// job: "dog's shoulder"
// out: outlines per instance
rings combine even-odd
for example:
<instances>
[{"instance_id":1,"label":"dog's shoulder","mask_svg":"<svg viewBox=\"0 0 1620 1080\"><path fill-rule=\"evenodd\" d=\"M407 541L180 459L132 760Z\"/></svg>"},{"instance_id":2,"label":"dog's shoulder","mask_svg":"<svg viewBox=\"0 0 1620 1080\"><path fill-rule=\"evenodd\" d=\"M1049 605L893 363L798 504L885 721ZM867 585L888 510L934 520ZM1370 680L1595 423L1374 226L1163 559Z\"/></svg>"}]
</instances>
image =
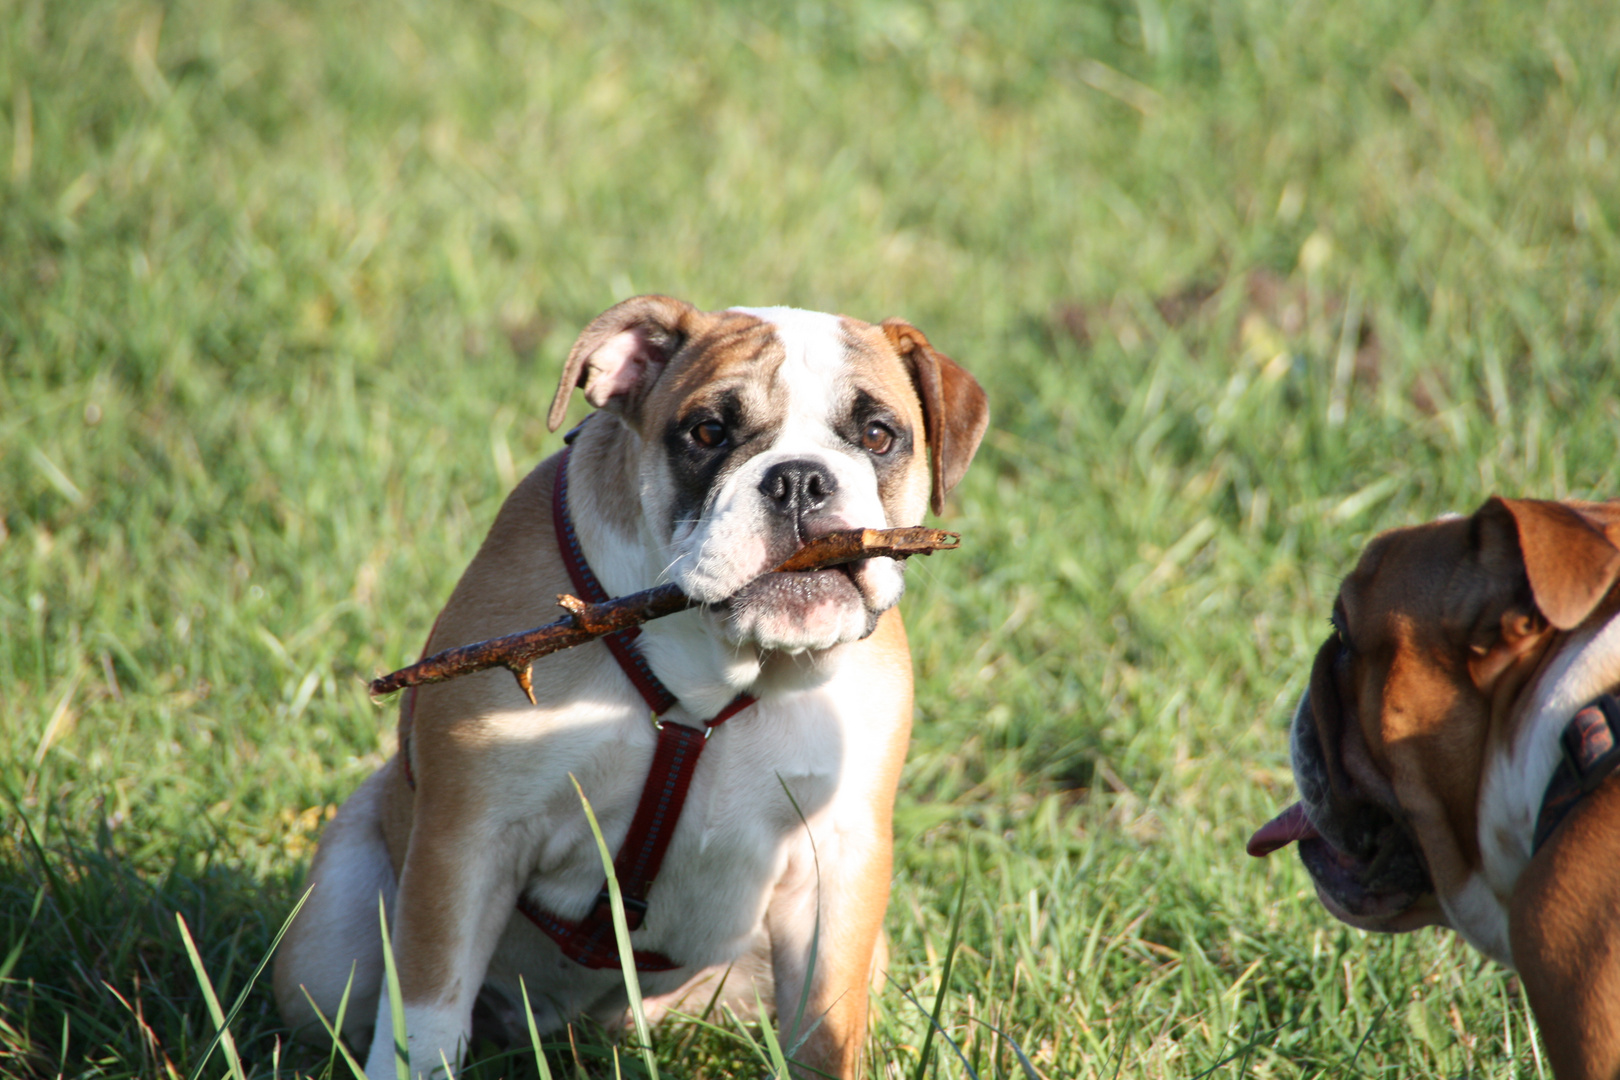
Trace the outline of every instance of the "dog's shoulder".
<instances>
[{"instance_id":1,"label":"dog's shoulder","mask_svg":"<svg viewBox=\"0 0 1620 1080\"><path fill-rule=\"evenodd\" d=\"M561 557L552 520L552 494L561 454L543 460L509 493L484 540L435 622L424 655L541 626L564 616L557 595L575 592ZM514 678L504 670L495 669L420 688L412 720L417 731L527 705ZM601 663L605 650L565 650L538 661L534 673L536 691L542 699L563 697L579 678L588 677Z\"/></svg>"},{"instance_id":2,"label":"dog's shoulder","mask_svg":"<svg viewBox=\"0 0 1620 1080\"><path fill-rule=\"evenodd\" d=\"M551 513L553 487L561 455L555 455L539 463L507 496L479 549L456 586L439 617L427 648L431 652L530 628L557 618L556 594L571 591L568 576L559 554Z\"/></svg>"}]
</instances>

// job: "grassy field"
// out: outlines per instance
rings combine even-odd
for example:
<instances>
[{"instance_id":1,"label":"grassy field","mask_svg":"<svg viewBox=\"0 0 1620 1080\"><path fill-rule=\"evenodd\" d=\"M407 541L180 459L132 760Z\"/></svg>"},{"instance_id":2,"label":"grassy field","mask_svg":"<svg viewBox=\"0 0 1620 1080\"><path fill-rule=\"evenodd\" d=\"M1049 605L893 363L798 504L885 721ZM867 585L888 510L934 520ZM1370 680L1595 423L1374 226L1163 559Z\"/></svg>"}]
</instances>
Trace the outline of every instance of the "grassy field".
<instances>
[{"instance_id":1,"label":"grassy field","mask_svg":"<svg viewBox=\"0 0 1620 1080\"><path fill-rule=\"evenodd\" d=\"M990 389L993 430L945 515L965 549L914 567L906 608L918 673L918 723L899 808L892 969L869 1044L874 1076L917 1077L929 1009L940 991L954 897L966 897L941 1022L979 1077L1023 1076L1014 1042L1044 1078L1542 1076L1518 984L1443 932L1372 938L1330 921L1294 858L1246 859L1243 838L1291 797L1284 732L1340 574L1374 531L1477 505L1490 492L1601 497L1620 493L1615 359L1620 350L1620 8L1578 0L949 2L650 3L529 0L2 0L0 36L0 1075L38 1077L223 1076L207 1004L175 923L182 915L228 1008L285 918L325 814L393 751L392 712L369 703L360 678L410 659L506 490L558 444L542 420L568 342L594 313L634 291L665 291L707 306L780 303L914 321ZM251 1075L347 1075L323 1053L283 1046L267 987L256 986L231 1028ZM655 1034L665 1076L752 1077L764 1068L736 1034L675 1022ZM589 1075L615 1076L600 1038L584 1034ZM486 1061L477 1075L535 1075L521 1056ZM969 1075L936 1038L931 1077Z\"/></svg>"}]
</instances>

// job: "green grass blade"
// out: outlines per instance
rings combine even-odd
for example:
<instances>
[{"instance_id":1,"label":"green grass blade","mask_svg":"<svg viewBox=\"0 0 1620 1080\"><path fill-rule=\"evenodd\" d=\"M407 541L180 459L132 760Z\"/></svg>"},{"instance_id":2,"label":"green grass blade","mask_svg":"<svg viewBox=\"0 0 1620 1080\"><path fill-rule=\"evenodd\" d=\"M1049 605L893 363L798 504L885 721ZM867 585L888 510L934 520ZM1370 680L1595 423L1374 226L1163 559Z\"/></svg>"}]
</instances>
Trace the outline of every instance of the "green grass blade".
<instances>
[{"instance_id":1,"label":"green grass blade","mask_svg":"<svg viewBox=\"0 0 1620 1080\"><path fill-rule=\"evenodd\" d=\"M252 989L268 964L278 946L313 890L311 885L303 894L283 921L272 941L225 1016L222 1024L216 1024L216 1034L203 1053L198 1065L191 1075L191 1080L197 1080L204 1065L217 1045L226 1037L230 1027L245 1004Z\"/></svg>"},{"instance_id":2,"label":"green grass blade","mask_svg":"<svg viewBox=\"0 0 1620 1080\"><path fill-rule=\"evenodd\" d=\"M767 1013L756 987L756 1004L757 1012L761 1019L761 1029L771 1065L775 1070L775 1074L778 1080L791 1080L791 1076L785 1056L771 1024L766 1018Z\"/></svg>"},{"instance_id":3,"label":"green grass blade","mask_svg":"<svg viewBox=\"0 0 1620 1080\"><path fill-rule=\"evenodd\" d=\"M358 962L353 960L343 994L341 995L333 1025L336 1032L342 1032L351 995L354 977ZM349 1057L347 1049L340 1038L334 1038L334 1046L328 1060L327 1075L330 1076L335 1066L335 1059L339 1049L343 1051L345 1058ZM321 1017L323 1024L325 1020Z\"/></svg>"},{"instance_id":4,"label":"green grass blade","mask_svg":"<svg viewBox=\"0 0 1620 1080\"><path fill-rule=\"evenodd\" d=\"M964 867L962 873L938 990L933 1010L929 1017L930 1025L925 1035L913 1080L923 1080L930 1057L932 1040L935 1031L942 1031L939 1020L949 988L951 971L958 942L961 921L965 900L968 876Z\"/></svg>"},{"instance_id":5,"label":"green grass blade","mask_svg":"<svg viewBox=\"0 0 1620 1080\"><path fill-rule=\"evenodd\" d=\"M979 1080L978 1074L961 1049L959 1045L937 1021L935 1017L929 1017L930 1030L938 1033L947 1043L956 1054L971 1080ZM910 1002L926 1015L926 1011L911 993L896 984L899 991Z\"/></svg>"},{"instance_id":6,"label":"green grass blade","mask_svg":"<svg viewBox=\"0 0 1620 1080\"><path fill-rule=\"evenodd\" d=\"M751 1049L766 1068L772 1067L772 1061L766 1048L749 1032L747 1023L738 1016L728 1003L722 1006L726 1014L736 1026L735 1031L725 1031L730 1035Z\"/></svg>"},{"instance_id":7,"label":"green grass blade","mask_svg":"<svg viewBox=\"0 0 1620 1080\"><path fill-rule=\"evenodd\" d=\"M208 1010L218 1032L217 1045L222 1046L228 1062L231 1074L237 1080L247 1080L234 1041L226 1025L226 1020L213 986L183 916L176 912L176 920L195 975L204 995ZM206 1064L209 1055L205 1053L192 1073L193 1080L199 1075Z\"/></svg>"},{"instance_id":8,"label":"green grass blade","mask_svg":"<svg viewBox=\"0 0 1620 1080\"><path fill-rule=\"evenodd\" d=\"M1027 1080L1041 1080L1041 1077L1017 1041L1001 1029L979 1018L978 1022L999 1036L1012 1050L1022 1069ZM902 988L901 992L906 993Z\"/></svg>"},{"instance_id":9,"label":"green grass blade","mask_svg":"<svg viewBox=\"0 0 1620 1080\"><path fill-rule=\"evenodd\" d=\"M552 1080L549 1064L545 1056L533 1014L524 979L520 973L519 978L520 988L528 1030L535 1060L541 1080Z\"/></svg>"},{"instance_id":10,"label":"green grass blade","mask_svg":"<svg viewBox=\"0 0 1620 1080\"><path fill-rule=\"evenodd\" d=\"M46 886L42 885L37 891L26 923L15 944L8 953L4 961L0 963L0 984L6 980L20 958L27 943L30 931L43 903L46 893Z\"/></svg>"},{"instance_id":11,"label":"green grass blade","mask_svg":"<svg viewBox=\"0 0 1620 1080\"><path fill-rule=\"evenodd\" d=\"M814 838L802 809L779 772L776 777L795 812L803 828L811 846L816 886L816 912L808 954L805 973L794 1018L786 1038L789 1057L796 1053L820 1022L819 1018L808 1031L804 1027L804 1019L818 959L819 948L821 885L819 857Z\"/></svg>"},{"instance_id":12,"label":"green grass blade","mask_svg":"<svg viewBox=\"0 0 1620 1080\"><path fill-rule=\"evenodd\" d=\"M341 1024L352 988L354 969L351 964L351 973L339 1006L337 1024L328 1021L305 987L299 988L309 1002L314 1013L333 1041L334 1052L340 1054L351 1069L356 1080L365 1080L365 1072L341 1038ZM330 1076L330 1062L328 1073Z\"/></svg>"},{"instance_id":13,"label":"green grass blade","mask_svg":"<svg viewBox=\"0 0 1620 1080\"><path fill-rule=\"evenodd\" d=\"M382 939L387 991L389 996L395 1061L395 1073L398 1080L411 1080L411 1069L408 1038L401 991L396 964L392 948L385 903L379 892L379 916Z\"/></svg>"},{"instance_id":14,"label":"green grass blade","mask_svg":"<svg viewBox=\"0 0 1620 1080\"><path fill-rule=\"evenodd\" d=\"M627 995L639 1042L643 1061L652 1080L658 1080L659 1075L640 989L621 891L614 872L612 855L608 848L593 810L577 779L570 774L595 839L606 877L614 928Z\"/></svg>"}]
</instances>

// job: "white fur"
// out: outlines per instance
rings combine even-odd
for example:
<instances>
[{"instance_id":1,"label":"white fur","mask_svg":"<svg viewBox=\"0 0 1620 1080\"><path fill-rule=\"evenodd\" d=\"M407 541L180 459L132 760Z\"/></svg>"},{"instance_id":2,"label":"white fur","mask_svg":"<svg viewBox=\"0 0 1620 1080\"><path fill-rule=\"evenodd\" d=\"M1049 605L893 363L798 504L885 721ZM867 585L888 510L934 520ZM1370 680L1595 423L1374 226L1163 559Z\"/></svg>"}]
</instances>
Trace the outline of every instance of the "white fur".
<instances>
[{"instance_id":1,"label":"white fur","mask_svg":"<svg viewBox=\"0 0 1620 1080\"><path fill-rule=\"evenodd\" d=\"M1577 632L1542 671L1525 700L1517 735L1509 746L1496 748L1487 762L1480 791L1478 811L1482 871L1456 899L1440 898L1454 927L1479 948L1511 967L1507 935L1507 905L1518 880L1531 858L1534 827L1546 789L1560 760L1560 734L1577 711L1620 681L1620 618L1597 627Z\"/></svg>"},{"instance_id":2,"label":"white fur","mask_svg":"<svg viewBox=\"0 0 1620 1080\"><path fill-rule=\"evenodd\" d=\"M760 676L761 659L756 649L732 645L709 631L702 612L693 610L644 624L637 646L684 708L673 718L692 723L714 716L739 693L754 684ZM637 535L629 536L588 515L575 515L575 528L594 574L611 597L627 595L670 580L663 546L644 524ZM625 438L637 438L626 428Z\"/></svg>"},{"instance_id":3,"label":"white fur","mask_svg":"<svg viewBox=\"0 0 1620 1080\"><path fill-rule=\"evenodd\" d=\"M355 942L357 947L347 951L316 948L302 949L295 962L309 986L344 986L352 973L355 987L344 1023L344 1034L352 1040L364 1031L375 1012L377 987L382 983L383 969L378 901L380 896L391 918L397 889L391 861L372 822L380 807L385 783L398 781L386 770L374 774L347 800L323 835L316 863L321 881L300 910L298 918L309 931L282 948L298 950L301 940ZM317 1030L319 1021L301 994L286 1020L291 1027Z\"/></svg>"},{"instance_id":4,"label":"white fur","mask_svg":"<svg viewBox=\"0 0 1620 1080\"><path fill-rule=\"evenodd\" d=\"M844 528L885 528L910 522L889 522L870 460L833 430L828 389L847 376L848 361L839 318L829 314L781 307L737 310L774 326L786 354L773 391L788 401L785 419L772 445L730 476L700 519L678 525L671 538L653 536L644 523L639 535L626 535L581 514L575 524L594 571L610 595L624 595L672 580L699 600L721 601L772 567L761 537L769 508L759 486L767 470L786 460L807 459L821 463L837 481L838 493L824 512ZM687 710L675 718L695 722L713 715L762 676L760 645L793 651L828 648L859 638L867 629L864 610L838 610L811 628L764 624L761 642L728 642L711 617L695 610L645 625L638 647ZM904 590L904 568L897 559L869 559L861 572L871 606L880 611L896 604ZM665 493L643 490L644 521L657 518L653 510ZM799 669L808 682L821 678L812 662ZM624 438L638 438L626 427Z\"/></svg>"},{"instance_id":5,"label":"white fur","mask_svg":"<svg viewBox=\"0 0 1620 1080\"><path fill-rule=\"evenodd\" d=\"M722 999L740 1009L761 994L789 1016L796 1010L814 926L832 935L866 917L888 844L872 799L887 797L909 725L910 674L902 662L874 665L855 649L835 648L866 633L865 607L856 603L858 619L832 618L825 642L772 640L768 614L756 639L741 645L724 640L710 612L692 611L644 625L637 646L680 703L664 720L698 725L746 689L759 699L715 732L705 749L634 945L679 959L687 967L639 977L653 1012L709 987L734 963ZM423 866L458 867L430 887L431 911L417 901L390 907L393 941L404 957L425 935L414 919L449 920L433 927L453 963L440 999L406 1001L412 1071L420 1077L455 1066L471 1036L472 1005L484 986L497 1013L520 1025L520 976L543 1032L584 1013L610 1025L622 1022L626 1003L621 972L579 968L513 907L519 895L567 920L587 912L603 879L600 857L573 783L578 780L613 851L623 844L657 743L644 700L613 664L599 657L530 706L509 685L480 698L479 716L457 718L458 736L479 742L479 787L439 829L414 831L402 881L406 898L418 897ZM639 523L617 526L591 510L591 488L577 485L574 521L586 558L610 595L623 595L672 579L694 596L720 600L770 568L763 536L771 511L759 487L766 469L787 459L814 459L835 478L838 490L822 513L833 527L889 527L888 521L870 456L837 435L830 403L850 371L838 318L775 307L749 312L774 327L786 354L769 392L786 410L774 442L727 479L699 520L662 537L649 524L667 491L641 490ZM335 999L352 956L360 959L350 1033L376 1021L367 1076L379 1080L394 1076L392 1024L376 927L376 894L394 899L396 888L380 822L382 784L401 782L393 767L378 773L343 807L316 860L317 893L302 914L291 978L324 983L322 994ZM872 559L860 571L867 603L878 611L894 605L904 587L900 563ZM633 462L659 452L623 423L612 434ZM916 520L926 500L926 469L919 457L914 472ZM430 784L417 792L417 814L432 813ZM823 937L818 983L825 980L831 937ZM643 487L655 488L656 468L642 468Z\"/></svg>"},{"instance_id":6,"label":"white fur","mask_svg":"<svg viewBox=\"0 0 1620 1080\"><path fill-rule=\"evenodd\" d=\"M877 786L883 755L872 752L872 719L895 714L906 687L903 672L867 670L841 678L836 655L822 686L763 699L714 734L695 778L655 888L647 924L632 936L635 946L692 961L692 967L640 976L648 996L673 994L699 973L758 955L765 937L766 904L815 908L818 886L824 911L838 899L840 854L878 842L870 833L868 795ZM617 850L630 826L656 737L637 693L607 666L573 702L491 714L483 727L490 744L486 790L497 794L484 822L500 867L527 867L519 886L536 904L565 918L579 918L593 901L602 877L600 858L569 776L576 777L595 811L609 847ZM623 977L616 969L586 970L563 964L557 947L506 901L468 905L466 931L477 937L481 911L497 916L499 938L467 953L461 993L446 1001L406 1006L413 1073L427 1076L443 1056L453 1068L468 1037L472 997L486 981L517 1003L521 972L542 1031L583 1012L609 1023L623 1017ZM391 1024L386 991L379 999L367 1076L377 1080L394 1076ZM752 1001L751 985L727 994ZM824 872L818 882L812 845Z\"/></svg>"},{"instance_id":7,"label":"white fur","mask_svg":"<svg viewBox=\"0 0 1620 1080\"><path fill-rule=\"evenodd\" d=\"M787 355L777 374L778 391L788 402L785 419L772 446L731 475L712 499L708 513L678 529L670 542L672 577L688 594L710 603L730 597L751 579L769 570L764 548L758 541L768 508L759 486L767 470L787 460L806 459L821 463L835 479L839 488L825 514L842 519L842 528L889 528L874 472L866 453L850 446L833 428L828 390L847 377L848 363L840 322L835 316L789 308L736 309L773 325ZM875 606L890 607L903 588L902 571L894 560L872 560L883 581Z\"/></svg>"},{"instance_id":8,"label":"white fur","mask_svg":"<svg viewBox=\"0 0 1620 1080\"><path fill-rule=\"evenodd\" d=\"M1513 967L1508 932L1507 909L1505 899L1495 893L1483 874L1471 873L1462 888L1450 896L1437 894L1437 898L1447 917L1448 924L1479 950L1509 968Z\"/></svg>"},{"instance_id":9,"label":"white fur","mask_svg":"<svg viewBox=\"0 0 1620 1080\"><path fill-rule=\"evenodd\" d=\"M717 731L707 745L634 945L690 962L678 971L640 975L647 998L675 1001L689 983L739 964L725 997L738 1005L771 994L771 967L793 985L777 987L777 1007L793 1010L817 905L825 925L838 925L840 904L861 892L840 881L887 841L872 833L872 792L883 790L895 716L903 716L910 674L902 669L846 671L840 645L866 633L865 608L834 619L824 641L778 643L727 643L708 612L694 610L644 625L638 647L681 704L663 719L697 725L746 689L760 699ZM621 972L584 969L563 960L558 945L513 909L518 894L567 920L587 912L602 882L601 860L574 787L574 779L589 799L610 849L617 850L628 831L657 741L643 700L616 668L604 662L563 700L488 713L476 725L487 768L468 880L443 882L443 899L458 921L455 987L444 1000L407 1004L412 1070L420 1076L457 1064L469 1038L473 999L485 985L518 1005L520 975L543 1031L583 1013L616 1024L626 1008ZM762 535L771 512L759 487L766 469L784 460L814 459L836 479L837 491L824 512L840 527L889 527L871 460L834 431L828 390L849 375L840 323L834 316L778 308L749 312L775 326L786 354L771 392L786 401L786 415L773 443L730 476L699 521L659 538L647 523L663 492L641 491L643 515L633 535L588 512L575 512L574 523L588 561L610 595L624 595L671 579L698 598L723 599L770 568ZM383 1080L394 1075L390 1010L385 992L378 994L368 1077ZM866 599L878 610L894 605L904 588L900 562L869 560ZM378 831L356 861L388 864ZM345 882L326 880L322 888L346 894ZM408 932L395 917L396 943ZM640 439L627 425L617 437ZM631 445L637 457L656 448Z\"/></svg>"}]
</instances>

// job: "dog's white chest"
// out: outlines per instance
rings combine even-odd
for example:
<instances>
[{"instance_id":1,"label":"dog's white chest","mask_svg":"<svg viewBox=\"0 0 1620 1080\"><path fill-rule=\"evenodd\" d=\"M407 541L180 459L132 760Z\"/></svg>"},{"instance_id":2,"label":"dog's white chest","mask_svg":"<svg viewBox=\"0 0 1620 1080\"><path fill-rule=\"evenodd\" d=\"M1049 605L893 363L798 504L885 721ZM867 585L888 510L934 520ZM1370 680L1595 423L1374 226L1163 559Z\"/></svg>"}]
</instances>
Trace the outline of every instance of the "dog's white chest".
<instances>
[{"instance_id":1,"label":"dog's white chest","mask_svg":"<svg viewBox=\"0 0 1620 1080\"><path fill-rule=\"evenodd\" d=\"M686 964L722 963L739 951L761 921L773 884L781 877L791 853L836 822L836 802L850 737L835 693L825 688L759 701L718 728L705 747L661 869L653 885L645 925L633 935L636 948L661 952ZM551 790L524 827L535 833L535 855L524 891L531 902L565 918L574 918L591 905L603 881L600 856L566 776L546 776L537 786ZM600 725L575 773L600 822L610 849L616 852L635 813L652 760L655 738L648 720L633 718Z\"/></svg>"}]
</instances>

